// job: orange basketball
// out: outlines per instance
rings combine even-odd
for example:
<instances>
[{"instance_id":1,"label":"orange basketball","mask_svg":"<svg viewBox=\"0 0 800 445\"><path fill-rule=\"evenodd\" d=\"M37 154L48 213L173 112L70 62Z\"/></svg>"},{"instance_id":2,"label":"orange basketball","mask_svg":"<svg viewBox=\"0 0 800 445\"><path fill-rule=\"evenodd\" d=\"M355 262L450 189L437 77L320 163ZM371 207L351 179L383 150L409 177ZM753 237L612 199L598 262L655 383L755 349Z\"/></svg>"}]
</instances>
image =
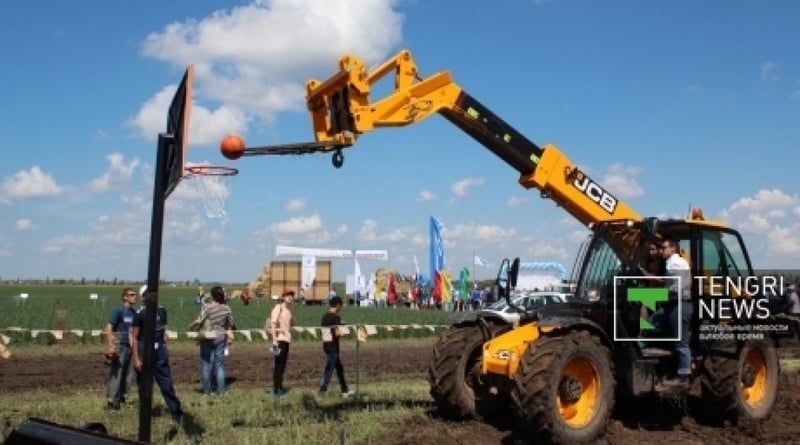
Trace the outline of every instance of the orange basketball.
<instances>
[{"instance_id":1,"label":"orange basketball","mask_svg":"<svg viewBox=\"0 0 800 445\"><path fill-rule=\"evenodd\" d=\"M232 134L226 136L222 141L220 147L222 154L227 158L233 160L237 159L243 155L246 146L244 141L241 137L237 135Z\"/></svg>"}]
</instances>

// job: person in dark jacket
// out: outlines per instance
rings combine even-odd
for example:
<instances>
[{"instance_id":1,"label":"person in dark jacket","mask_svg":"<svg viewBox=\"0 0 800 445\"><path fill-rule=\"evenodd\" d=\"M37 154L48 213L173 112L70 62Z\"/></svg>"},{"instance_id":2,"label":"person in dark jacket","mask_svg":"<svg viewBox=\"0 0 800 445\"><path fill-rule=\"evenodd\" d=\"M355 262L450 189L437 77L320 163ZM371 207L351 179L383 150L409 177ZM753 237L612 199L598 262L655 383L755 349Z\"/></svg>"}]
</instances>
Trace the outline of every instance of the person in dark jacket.
<instances>
[{"instance_id":1,"label":"person in dark jacket","mask_svg":"<svg viewBox=\"0 0 800 445\"><path fill-rule=\"evenodd\" d=\"M342 397L349 398L352 394L347 385L343 366L340 359L339 352L339 339L341 335L340 327L343 324L339 313L343 305L342 297L334 296L329 299L329 308L322 317L321 321L323 341L323 350L326 356L326 362L322 378L321 378L319 390L320 395L326 394L329 385L335 369L340 386Z\"/></svg>"}]
</instances>

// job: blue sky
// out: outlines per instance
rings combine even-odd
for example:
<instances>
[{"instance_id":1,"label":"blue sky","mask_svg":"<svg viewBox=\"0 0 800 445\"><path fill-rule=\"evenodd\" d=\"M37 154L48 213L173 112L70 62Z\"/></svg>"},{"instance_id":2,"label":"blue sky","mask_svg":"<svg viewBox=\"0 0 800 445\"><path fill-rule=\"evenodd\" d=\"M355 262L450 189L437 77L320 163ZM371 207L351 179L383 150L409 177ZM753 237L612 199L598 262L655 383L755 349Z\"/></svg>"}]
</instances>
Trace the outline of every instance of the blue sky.
<instances>
[{"instance_id":1,"label":"blue sky","mask_svg":"<svg viewBox=\"0 0 800 445\"><path fill-rule=\"evenodd\" d=\"M207 217L192 184L182 183L167 202L161 277L170 280L249 281L272 259L275 244L338 249L388 249L391 267L413 274L413 255L427 269L428 219L432 214L443 222L447 264L452 271L470 265L473 251L497 265L503 257L562 262L569 270L585 229L536 191L521 189L516 172L440 116L403 129L384 129L363 136L355 147L346 150L344 168L333 169L328 155L250 157L231 162L219 155L218 142L228 132L240 132L251 146L309 141L313 138L301 87L309 77L323 79L334 73L338 57L349 52L376 64L404 48L410 49L423 76L450 69L458 84L537 144L552 143L642 215L683 216L691 204L743 231L756 267L796 267L800 256L800 59L799 3L792 1L673 1L669 2L532 0L482 1L301 0L142 2L55 2L37 1L5 3L0 20L2 161L0 165L0 278L146 278L156 135L164 129L166 106L186 65L193 63L197 69L189 161L236 166L241 173L231 181L226 223ZM334 262L334 279L342 280L352 265ZM365 261L361 266L367 273L387 263ZM477 269L478 278L493 276L494 268Z\"/></svg>"}]
</instances>

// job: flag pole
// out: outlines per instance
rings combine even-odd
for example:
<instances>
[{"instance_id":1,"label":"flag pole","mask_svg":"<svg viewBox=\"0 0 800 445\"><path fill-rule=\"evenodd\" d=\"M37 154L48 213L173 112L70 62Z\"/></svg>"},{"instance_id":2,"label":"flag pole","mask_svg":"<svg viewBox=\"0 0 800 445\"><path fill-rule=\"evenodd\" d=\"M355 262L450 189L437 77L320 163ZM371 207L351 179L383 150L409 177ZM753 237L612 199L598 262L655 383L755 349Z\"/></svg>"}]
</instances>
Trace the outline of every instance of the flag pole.
<instances>
[{"instance_id":1,"label":"flag pole","mask_svg":"<svg viewBox=\"0 0 800 445\"><path fill-rule=\"evenodd\" d=\"M475 251L473 251L472 268L472 273L473 285L473 289L475 286L476 279L475 270Z\"/></svg>"}]
</instances>

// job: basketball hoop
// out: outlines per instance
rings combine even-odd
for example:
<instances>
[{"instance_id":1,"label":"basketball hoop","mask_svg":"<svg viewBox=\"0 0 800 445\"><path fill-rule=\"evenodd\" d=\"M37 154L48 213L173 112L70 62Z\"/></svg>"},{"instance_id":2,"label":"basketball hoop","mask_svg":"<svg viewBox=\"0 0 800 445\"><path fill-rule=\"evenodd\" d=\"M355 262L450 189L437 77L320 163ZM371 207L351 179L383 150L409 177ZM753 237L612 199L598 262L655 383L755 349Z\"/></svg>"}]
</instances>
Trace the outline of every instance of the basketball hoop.
<instances>
[{"instance_id":1,"label":"basketball hoop","mask_svg":"<svg viewBox=\"0 0 800 445\"><path fill-rule=\"evenodd\" d=\"M231 190L229 186L230 178L238 174L238 169L232 167L209 165L194 165L185 167L186 173L183 178L192 180L188 182L203 196L206 215L210 218L225 218L227 215L225 211L225 204Z\"/></svg>"}]
</instances>

